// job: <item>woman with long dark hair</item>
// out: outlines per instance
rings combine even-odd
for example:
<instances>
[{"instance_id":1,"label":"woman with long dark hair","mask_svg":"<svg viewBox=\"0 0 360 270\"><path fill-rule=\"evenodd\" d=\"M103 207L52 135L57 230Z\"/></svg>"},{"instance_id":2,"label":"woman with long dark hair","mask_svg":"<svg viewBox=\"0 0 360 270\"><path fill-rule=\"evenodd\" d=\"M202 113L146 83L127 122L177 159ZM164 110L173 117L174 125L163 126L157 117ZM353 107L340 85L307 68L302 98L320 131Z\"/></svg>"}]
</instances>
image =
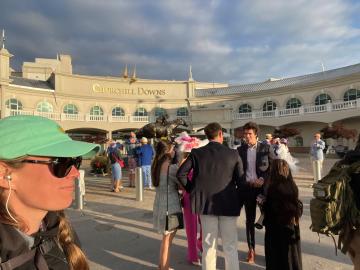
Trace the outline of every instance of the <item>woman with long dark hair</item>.
<instances>
[{"instance_id":1,"label":"woman with long dark hair","mask_svg":"<svg viewBox=\"0 0 360 270\"><path fill-rule=\"evenodd\" d=\"M269 183L266 189L266 199L263 205L264 213L265 217L264 221L265 229L265 248L266 270L302 270L301 246L300 239L299 220L302 214L302 204L299 198L298 189L292 177L291 171L287 162L281 159L272 160Z\"/></svg>"},{"instance_id":2,"label":"woman with long dark hair","mask_svg":"<svg viewBox=\"0 0 360 270\"><path fill-rule=\"evenodd\" d=\"M155 148L155 157L153 161L151 169L153 186L156 188L156 192L153 209L153 222L155 230L163 235L162 241L160 249L159 266L160 270L169 270L170 249L172 242L177 230L175 229L170 231L166 229L166 213L168 208L168 214L181 213L181 209L177 185L176 173L178 168L178 164L172 164L172 161L175 155L174 146L170 143L166 141L159 141Z\"/></svg>"}]
</instances>

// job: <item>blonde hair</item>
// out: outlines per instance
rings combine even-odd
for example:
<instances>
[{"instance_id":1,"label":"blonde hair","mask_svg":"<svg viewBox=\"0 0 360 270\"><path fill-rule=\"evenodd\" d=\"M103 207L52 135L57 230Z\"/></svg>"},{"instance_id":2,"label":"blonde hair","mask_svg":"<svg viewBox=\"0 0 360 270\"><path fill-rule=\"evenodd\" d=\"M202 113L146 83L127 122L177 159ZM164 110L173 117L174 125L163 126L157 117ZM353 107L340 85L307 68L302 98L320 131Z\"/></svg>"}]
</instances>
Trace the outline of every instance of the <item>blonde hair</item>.
<instances>
[{"instance_id":1,"label":"blonde hair","mask_svg":"<svg viewBox=\"0 0 360 270\"><path fill-rule=\"evenodd\" d=\"M79 247L75 244L74 239L73 231L70 224L63 211L58 211L59 221L59 229L57 237L62 248L64 252L71 269L75 269L88 270L89 266L85 255Z\"/></svg>"}]
</instances>

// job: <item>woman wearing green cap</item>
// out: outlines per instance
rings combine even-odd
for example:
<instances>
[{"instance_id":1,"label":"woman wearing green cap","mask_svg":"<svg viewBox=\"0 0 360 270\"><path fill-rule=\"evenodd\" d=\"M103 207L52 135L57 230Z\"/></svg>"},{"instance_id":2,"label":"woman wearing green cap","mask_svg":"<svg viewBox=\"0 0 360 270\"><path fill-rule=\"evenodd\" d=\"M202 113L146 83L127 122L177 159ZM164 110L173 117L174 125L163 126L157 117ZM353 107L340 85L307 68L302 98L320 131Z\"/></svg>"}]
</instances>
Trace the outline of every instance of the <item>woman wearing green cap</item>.
<instances>
[{"instance_id":1,"label":"woman wearing green cap","mask_svg":"<svg viewBox=\"0 0 360 270\"><path fill-rule=\"evenodd\" d=\"M0 260L0 269L37 269L41 270L52 269L89 269L86 257L79 247L78 240L64 214L63 210L71 204L74 190L74 179L79 176L78 169L80 165L82 156L89 156L95 154L99 148L98 145L75 141L65 134L61 127L55 122L45 118L33 116L13 116L0 120Z\"/></svg>"}]
</instances>

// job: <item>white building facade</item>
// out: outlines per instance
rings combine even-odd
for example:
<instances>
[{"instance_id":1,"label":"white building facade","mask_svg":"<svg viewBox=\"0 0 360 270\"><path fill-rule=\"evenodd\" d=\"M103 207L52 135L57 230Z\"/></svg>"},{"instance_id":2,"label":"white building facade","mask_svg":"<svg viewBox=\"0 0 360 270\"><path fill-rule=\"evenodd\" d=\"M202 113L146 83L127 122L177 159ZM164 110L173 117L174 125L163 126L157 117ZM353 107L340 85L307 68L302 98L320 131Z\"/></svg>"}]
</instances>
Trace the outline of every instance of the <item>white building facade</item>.
<instances>
[{"instance_id":1,"label":"white building facade","mask_svg":"<svg viewBox=\"0 0 360 270\"><path fill-rule=\"evenodd\" d=\"M167 114L172 119L181 117L187 121L194 130L202 128L210 122L217 121L233 136L235 128L243 126L247 121L253 121L260 125L260 139L267 133L272 133L276 127L296 127L301 132L297 137L290 140L290 146L307 151L313 137L313 133L324 127L340 123L345 127L360 131L360 64L322 72L284 79L273 79L259 83L229 86L225 83L207 83L194 81L190 72L188 80L182 81L148 80L137 78L135 72L129 77L126 70L122 76L116 77L80 75L72 73L71 56L62 54L56 59L36 58L34 62L24 62L21 73L12 72L10 65L11 54L4 48L0 50L0 87L1 117L20 114L39 115L55 120L69 133L82 133L101 134L109 138L117 132L126 132L137 129L154 120L158 115ZM336 143L353 147L356 142L344 140Z\"/></svg>"}]
</instances>

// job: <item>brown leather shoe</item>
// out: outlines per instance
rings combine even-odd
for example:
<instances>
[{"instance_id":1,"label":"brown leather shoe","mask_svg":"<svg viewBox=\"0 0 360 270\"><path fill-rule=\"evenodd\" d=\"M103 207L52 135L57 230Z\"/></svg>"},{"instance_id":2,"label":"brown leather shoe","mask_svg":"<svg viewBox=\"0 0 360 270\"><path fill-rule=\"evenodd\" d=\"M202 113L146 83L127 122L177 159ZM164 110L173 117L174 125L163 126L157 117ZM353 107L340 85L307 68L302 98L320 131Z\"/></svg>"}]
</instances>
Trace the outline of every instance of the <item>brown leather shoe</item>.
<instances>
[{"instance_id":1,"label":"brown leather shoe","mask_svg":"<svg viewBox=\"0 0 360 270\"><path fill-rule=\"evenodd\" d=\"M254 264L255 262L255 254L254 249L250 249L248 253L247 262L250 264Z\"/></svg>"}]
</instances>

